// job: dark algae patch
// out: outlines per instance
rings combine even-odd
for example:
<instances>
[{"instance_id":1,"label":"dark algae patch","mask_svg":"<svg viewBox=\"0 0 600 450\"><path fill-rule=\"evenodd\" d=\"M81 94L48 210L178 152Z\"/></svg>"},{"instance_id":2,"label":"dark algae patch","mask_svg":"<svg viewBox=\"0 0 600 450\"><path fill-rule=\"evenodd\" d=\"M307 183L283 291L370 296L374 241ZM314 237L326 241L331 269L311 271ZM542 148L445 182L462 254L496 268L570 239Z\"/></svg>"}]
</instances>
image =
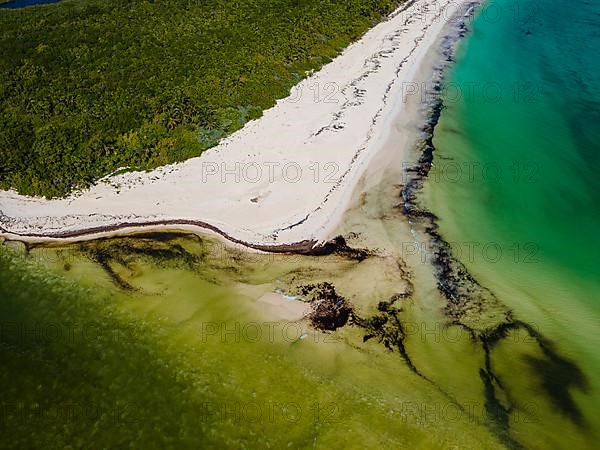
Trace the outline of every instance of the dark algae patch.
<instances>
[{"instance_id":1,"label":"dark algae patch","mask_svg":"<svg viewBox=\"0 0 600 450\"><path fill-rule=\"evenodd\" d=\"M401 309L394 306L397 300L404 297L393 297L388 301L378 303L378 310L382 313L370 317L366 319L355 317L355 323L362 328L366 333L363 337L363 343L375 338L380 343L384 345L390 351L398 351L400 355L411 371L420 376L423 377L411 359L406 348L405 343L407 336L406 331L399 316Z\"/></svg>"},{"instance_id":2,"label":"dark algae patch","mask_svg":"<svg viewBox=\"0 0 600 450\"><path fill-rule=\"evenodd\" d=\"M373 255L373 252L367 249L355 248L348 245L345 237L340 235L320 246L316 246L309 254L317 256L328 255L334 254L340 256L360 262Z\"/></svg>"},{"instance_id":3,"label":"dark algae patch","mask_svg":"<svg viewBox=\"0 0 600 450\"><path fill-rule=\"evenodd\" d=\"M193 253L185 249L181 244L171 242L177 238L181 239L181 235L162 233L153 233L151 234L143 234L130 238L106 239L94 241L82 244L78 247L80 252L99 264L114 282L120 287L127 290L135 290L114 268L116 264L128 269L142 260L159 267L178 267L188 270L194 270L203 260L206 255ZM187 239L201 242L200 238L188 237Z\"/></svg>"},{"instance_id":4,"label":"dark algae patch","mask_svg":"<svg viewBox=\"0 0 600 450\"><path fill-rule=\"evenodd\" d=\"M330 283L325 282L314 285L304 285L299 288L299 292L311 306L311 310L307 316L314 328L324 331L334 331L338 328L343 327L347 323L351 316L353 311L351 306L347 300L336 292L335 287Z\"/></svg>"},{"instance_id":5,"label":"dark algae patch","mask_svg":"<svg viewBox=\"0 0 600 450\"><path fill-rule=\"evenodd\" d=\"M63 249L52 245L24 243L27 253L37 250L52 252L56 247L57 251L56 256L65 258L64 267L65 271L70 270L71 265L68 259L74 256L83 255L98 264L118 287L131 291L136 289L120 274L119 267L130 270L141 261L160 267L179 267L191 270L204 260L207 251L202 248L202 241L198 236L192 235L184 236L178 233L164 233L141 233L134 236L108 239L99 239L79 244ZM199 244L201 250L195 249L198 253L186 250L176 239Z\"/></svg>"},{"instance_id":6,"label":"dark algae patch","mask_svg":"<svg viewBox=\"0 0 600 450\"><path fill-rule=\"evenodd\" d=\"M446 64L439 68L438 79L430 93L432 101L430 118L423 130L423 137L419 149L420 155L417 163L406 170L408 181L401 187L400 194L402 202L399 208L414 228L425 235L431 244L431 263L439 291L447 301L443 311L449 323L464 328L474 342L480 343L484 352L484 361L479 373L483 388L488 426L506 447L516 449L526 448L511 432L511 414L515 413L517 405L505 383L496 373L494 368L493 351L498 344L507 339L509 332L524 332L537 346L538 355L533 356L528 354L522 356L539 379L539 385L551 404L578 426L584 427L585 423L574 397L574 391L589 392L589 384L581 368L571 360L560 355L551 341L545 337L530 324L514 317L513 311L502 303L492 291L483 285L472 275L464 264L454 256L451 247L441 234L438 223L439 217L422 205L419 197L434 163L436 149L433 138L436 127L444 109L444 100L440 95L443 84L443 74ZM443 48L447 64L453 61L454 43L450 40ZM389 320L384 317L379 317L376 329L384 330ZM461 27L460 36L465 34L466 28ZM381 331L368 336L381 336Z\"/></svg>"},{"instance_id":7,"label":"dark algae patch","mask_svg":"<svg viewBox=\"0 0 600 450\"><path fill-rule=\"evenodd\" d=\"M206 263L208 258L223 258L234 263L227 266L221 265L221 270L239 272L244 260L250 254L244 249L240 253L234 248L228 249L228 245L209 240L203 240L200 236L174 232L142 233L127 237L100 239L77 245L77 250L99 264L118 286L128 290L135 290L115 269L116 265L128 269L142 260L155 266L177 268L201 273L201 264ZM321 246L293 246L273 249L275 257L282 258L295 252L299 255L314 256L324 256L333 255L345 260L360 262L374 254L366 249L358 249L350 247L343 236L339 236ZM318 288L313 286L315 298L320 294L323 300L327 298L328 291L322 285ZM44 245L26 245L29 250ZM327 308L327 304L323 303L323 308Z\"/></svg>"},{"instance_id":8,"label":"dark algae patch","mask_svg":"<svg viewBox=\"0 0 600 450\"><path fill-rule=\"evenodd\" d=\"M524 330L536 342L541 353L540 357L527 357L528 361L540 378L540 383L545 393L553 404L579 425L583 425L582 418L573 396L571 387L585 393L587 389L586 378L581 369L572 361L559 355L550 341L525 322L514 318L512 311L500 302L493 292L481 285L462 263L453 256L450 246L439 233L435 215L416 204L416 192L410 189L421 184L431 166L430 158L427 154L419 163L419 168L411 170L418 177L424 176L420 182L406 185L401 195L406 200L402 210L415 226L420 226L432 243L432 255L431 262L437 281L438 290L447 300L444 312L450 324L457 325L466 330L474 341L479 341L484 349L485 357L484 367L480 369L480 376L483 386L490 429L510 448L519 449L526 448L510 434L510 415L513 410L511 405L505 406L499 399L499 390L505 397L509 394L504 388L501 379L493 372L492 351L495 345L506 337L506 332L510 330Z\"/></svg>"}]
</instances>

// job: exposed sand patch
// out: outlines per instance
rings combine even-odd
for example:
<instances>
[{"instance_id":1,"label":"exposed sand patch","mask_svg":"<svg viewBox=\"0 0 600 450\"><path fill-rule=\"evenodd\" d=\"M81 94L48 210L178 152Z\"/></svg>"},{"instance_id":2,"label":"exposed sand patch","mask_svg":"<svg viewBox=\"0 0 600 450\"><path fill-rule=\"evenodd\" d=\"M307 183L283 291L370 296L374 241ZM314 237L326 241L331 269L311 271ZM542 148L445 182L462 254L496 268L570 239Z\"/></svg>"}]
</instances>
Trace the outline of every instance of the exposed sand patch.
<instances>
[{"instance_id":1,"label":"exposed sand patch","mask_svg":"<svg viewBox=\"0 0 600 450\"><path fill-rule=\"evenodd\" d=\"M283 295L276 293L266 293L257 300L257 305L265 312L267 316L276 317L277 319L292 322L302 320L310 312L310 304L298 300L286 299Z\"/></svg>"}]
</instances>

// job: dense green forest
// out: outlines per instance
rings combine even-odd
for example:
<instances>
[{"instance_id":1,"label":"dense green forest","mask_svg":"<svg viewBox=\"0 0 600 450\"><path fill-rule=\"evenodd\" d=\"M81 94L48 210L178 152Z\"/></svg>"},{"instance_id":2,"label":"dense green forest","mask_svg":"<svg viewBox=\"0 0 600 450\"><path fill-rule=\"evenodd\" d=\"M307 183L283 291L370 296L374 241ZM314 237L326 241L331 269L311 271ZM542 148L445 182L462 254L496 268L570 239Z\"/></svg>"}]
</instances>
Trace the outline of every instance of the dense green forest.
<instances>
[{"instance_id":1,"label":"dense green forest","mask_svg":"<svg viewBox=\"0 0 600 450\"><path fill-rule=\"evenodd\" d=\"M147 169L196 156L270 107L310 70L320 68L401 2L397 0L240 0L235 2L224 0L189 1L185 0L65 0L56 4L13 10L0 10L0 188L14 188L23 194L52 197L64 195L120 168Z\"/></svg>"}]
</instances>

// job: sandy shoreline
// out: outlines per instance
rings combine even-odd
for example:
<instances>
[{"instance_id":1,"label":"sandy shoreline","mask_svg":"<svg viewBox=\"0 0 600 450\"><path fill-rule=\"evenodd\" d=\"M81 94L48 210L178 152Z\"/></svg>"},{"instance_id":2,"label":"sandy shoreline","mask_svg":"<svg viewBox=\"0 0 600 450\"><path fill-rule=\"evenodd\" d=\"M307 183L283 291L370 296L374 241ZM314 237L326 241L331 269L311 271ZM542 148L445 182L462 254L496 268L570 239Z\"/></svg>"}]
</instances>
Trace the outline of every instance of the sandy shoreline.
<instances>
[{"instance_id":1,"label":"sandy shoreline","mask_svg":"<svg viewBox=\"0 0 600 450\"><path fill-rule=\"evenodd\" d=\"M291 251L310 252L312 247L331 238L336 226L350 203L356 185L372 160L382 152L394 152L395 160L402 161L408 154L407 142L393 147L388 141L389 130L400 122L417 126L422 113L406 95L420 95L417 87L427 80L433 69L426 57L439 41L448 23L463 15L466 3L447 0L417 0L406 4L348 48L337 58L294 88L288 98L281 100L263 115L200 156L180 164L167 166L148 172L133 172L106 178L90 189L63 199L50 200L22 196L13 191L0 191L0 237L31 241L90 239L135 231L165 228L214 233L230 241L265 251Z\"/></svg>"}]
</instances>

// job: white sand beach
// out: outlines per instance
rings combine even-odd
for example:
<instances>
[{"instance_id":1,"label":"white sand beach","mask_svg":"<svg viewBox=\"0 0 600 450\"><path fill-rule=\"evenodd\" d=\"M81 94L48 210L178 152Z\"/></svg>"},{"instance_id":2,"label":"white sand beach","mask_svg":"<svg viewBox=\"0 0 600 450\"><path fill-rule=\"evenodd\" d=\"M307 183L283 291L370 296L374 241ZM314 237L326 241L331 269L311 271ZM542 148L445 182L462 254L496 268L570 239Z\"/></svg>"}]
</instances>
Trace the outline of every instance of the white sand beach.
<instances>
[{"instance_id":1,"label":"white sand beach","mask_svg":"<svg viewBox=\"0 0 600 450\"><path fill-rule=\"evenodd\" d=\"M252 122L200 156L179 164L166 166L150 172L131 172L105 178L91 188L62 199L51 200L22 196L13 191L0 192L0 236L21 240L90 239L119 229L156 228L165 226L201 232L208 230L216 231L236 241L261 246L287 245L302 242L322 242L330 238L350 201L357 182L375 156L382 152L393 152L400 162L408 151L407 142L389 142L389 129L412 125L417 128L422 111L411 102L405 102L406 94L419 95L417 87L432 74L425 57L439 41L448 23L464 15L466 2L446 0L417 0L408 3L372 29L329 64L303 81L259 119Z\"/></svg>"}]
</instances>

